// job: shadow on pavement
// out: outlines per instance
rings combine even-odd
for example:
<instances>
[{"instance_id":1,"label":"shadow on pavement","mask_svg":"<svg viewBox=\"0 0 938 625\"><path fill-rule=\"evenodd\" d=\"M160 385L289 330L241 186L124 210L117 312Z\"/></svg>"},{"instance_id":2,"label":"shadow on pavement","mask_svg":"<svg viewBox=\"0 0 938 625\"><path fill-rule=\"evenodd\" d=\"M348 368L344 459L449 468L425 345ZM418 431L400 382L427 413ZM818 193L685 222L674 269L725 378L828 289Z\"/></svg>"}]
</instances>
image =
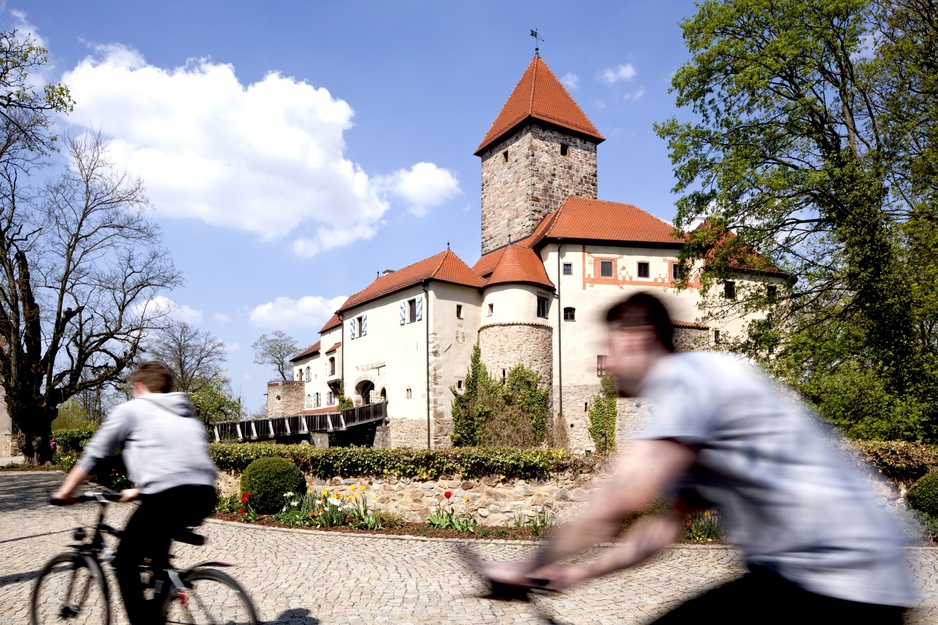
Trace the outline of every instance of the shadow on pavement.
<instances>
[{"instance_id":1,"label":"shadow on pavement","mask_svg":"<svg viewBox=\"0 0 938 625\"><path fill-rule=\"evenodd\" d=\"M62 474L57 472L44 472L30 473L15 471L0 472L0 513L26 509L34 509L46 506L49 494L55 490L64 478Z\"/></svg>"},{"instance_id":2,"label":"shadow on pavement","mask_svg":"<svg viewBox=\"0 0 938 625\"><path fill-rule=\"evenodd\" d=\"M320 625L320 620L312 616L307 608L299 608L286 610L280 613L277 618L271 621L265 621L266 625Z\"/></svg>"}]
</instances>

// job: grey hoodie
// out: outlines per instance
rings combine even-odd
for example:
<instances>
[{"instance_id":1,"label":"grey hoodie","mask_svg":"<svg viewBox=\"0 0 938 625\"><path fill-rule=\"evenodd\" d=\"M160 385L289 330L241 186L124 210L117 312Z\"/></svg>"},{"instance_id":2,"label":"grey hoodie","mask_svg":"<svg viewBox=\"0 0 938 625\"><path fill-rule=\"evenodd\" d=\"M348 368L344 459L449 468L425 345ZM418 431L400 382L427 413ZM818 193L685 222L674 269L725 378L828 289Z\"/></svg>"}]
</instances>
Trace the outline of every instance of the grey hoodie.
<instances>
[{"instance_id":1,"label":"grey hoodie","mask_svg":"<svg viewBox=\"0 0 938 625\"><path fill-rule=\"evenodd\" d=\"M216 469L209 455L207 433L185 393L153 393L127 401L113 410L85 448L78 466L89 473L99 461L113 453L119 446L124 445L123 457L130 477L143 494L153 494L181 485L215 485Z\"/></svg>"}]
</instances>

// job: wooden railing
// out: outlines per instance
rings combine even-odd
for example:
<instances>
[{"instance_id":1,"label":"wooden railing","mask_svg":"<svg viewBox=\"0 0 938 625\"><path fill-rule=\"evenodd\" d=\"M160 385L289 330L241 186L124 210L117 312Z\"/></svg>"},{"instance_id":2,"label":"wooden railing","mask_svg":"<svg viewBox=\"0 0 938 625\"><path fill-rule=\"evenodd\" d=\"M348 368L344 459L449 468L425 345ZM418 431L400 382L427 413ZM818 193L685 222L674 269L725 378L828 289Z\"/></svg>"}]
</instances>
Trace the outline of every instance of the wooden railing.
<instances>
[{"instance_id":1,"label":"wooden railing","mask_svg":"<svg viewBox=\"0 0 938 625\"><path fill-rule=\"evenodd\" d=\"M341 431L352 427L385 419L387 415L387 402L380 402L334 412L305 415L296 415L236 421L221 422L214 425L214 438L216 442L233 440L242 441L266 440L306 435L313 432L324 432Z\"/></svg>"}]
</instances>

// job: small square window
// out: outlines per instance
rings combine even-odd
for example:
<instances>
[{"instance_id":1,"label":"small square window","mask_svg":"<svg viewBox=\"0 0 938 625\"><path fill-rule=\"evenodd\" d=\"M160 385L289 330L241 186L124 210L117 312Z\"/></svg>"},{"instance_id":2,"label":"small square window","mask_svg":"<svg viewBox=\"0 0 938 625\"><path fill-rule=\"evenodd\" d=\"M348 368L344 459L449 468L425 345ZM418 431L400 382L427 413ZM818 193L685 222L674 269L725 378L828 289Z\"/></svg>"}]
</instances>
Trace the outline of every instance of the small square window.
<instances>
[{"instance_id":1,"label":"small square window","mask_svg":"<svg viewBox=\"0 0 938 625\"><path fill-rule=\"evenodd\" d=\"M601 377L606 374L606 363L607 355L597 355L597 376Z\"/></svg>"},{"instance_id":2,"label":"small square window","mask_svg":"<svg viewBox=\"0 0 938 625\"><path fill-rule=\"evenodd\" d=\"M457 304L456 307L456 318L459 319L463 319L462 315L463 307L461 304Z\"/></svg>"},{"instance_id":3,"label":"small square window","mask_svg":"<svg viewBox=\"0 0 938 625\"><path fill-rule=\"evenodd\" d=\"M600 263L600 276L604 278L612 278L614 275L614 265L613 261L609 260L601 260Z\"/></svg>"},{"instance_id":4,"label":"small square window","mask_svg":"<svg viewBox=\"0 0 938 625\"><path fill-rule=\"evenodd\" d=\"M457 384L456 386L457 390L462 390L464 385L464 384L463 380L459 379L457 380Z\"/></svg>"},{"instance_id":5,"label":"small square window","mask_svg":"<svg viewBox=\"0 0 938 625\"><path fill-rule=\"evenodd\" d=\"M671 266L672 280L675 281L679 281L685 279L687 275L687 272L684 265L680 262L676 262Z\"/></svg>"},{"instance_id":6,"label":"small square window","mask_svg":"<svg viewBox=\"0 0 938 625\"><path fill-rule=\"evenodd\" d=\"M563 156L567 156L568 152L568 145L564 143L560 143L560 155Z\"/></svg>"},{"instance_id":7,"label":"small square window","mask_svg":"<svg viewBox=\"0 0 938 625\"><path fill-rule=\"evenodd\" d=\"M542 296L537 296L537 316L543 318L548 318L549 301L546 297Z\"/></svg>"},{"instance_id":8,"label":"small square window","mask_svg":"<svg viewBox=\"0 0 938 625\"><path fill-rule=\"evenodd\" d=\"M412 397L412 389L408 387L405 392L406 393L406 397L407 399L411 399Z\"/></svg>"},{"instance_id":9,"label":"small square window","mask_svg":"<svg viewBox=\"0 0 938 625\"><path fill-rule=\"evenodd\" d=\"M720 330L714 330L713 336L715 345L719 345L721 342L721 335Z\"/></svg>"},{"instance_id":10,"label":"small square window","mask_svg":"<svg viewBox=\"0 0 938 625\"><path fill-rule=\"evenodd\" d=\"M724 284L724 297L727 299L736 299L736 286L734 281L726 281Z\"/></svg>"},{"instance_id":11,"label":"small square window","mask_svg":"<svg viewBox=\"0 0 938 625\"><path fill-rule=\"evenodd\" d=\"M565 321L575 321L576 308L572 307L565 307L563 312Z\"/></svg>"},{"instance_id":12,"label":"small square window","mask_svg":"<svg viewBox=\"0 0 938 625\"><path fill-rule=\"evenodd\" d=\"M638 277L642 278L646 278L650 277L650 266L648 262L638 262L637 267L637 273Z\"/></svg>"},{"instance_id":13,"label":"small square window","mask_svg":"<svg viewBox=\"0 0 938 625\"><path fill-rule=\"evenodd\" d=\"M572 263L563 263L563 275L572 275Z\"/></svg>"}]
</instances>

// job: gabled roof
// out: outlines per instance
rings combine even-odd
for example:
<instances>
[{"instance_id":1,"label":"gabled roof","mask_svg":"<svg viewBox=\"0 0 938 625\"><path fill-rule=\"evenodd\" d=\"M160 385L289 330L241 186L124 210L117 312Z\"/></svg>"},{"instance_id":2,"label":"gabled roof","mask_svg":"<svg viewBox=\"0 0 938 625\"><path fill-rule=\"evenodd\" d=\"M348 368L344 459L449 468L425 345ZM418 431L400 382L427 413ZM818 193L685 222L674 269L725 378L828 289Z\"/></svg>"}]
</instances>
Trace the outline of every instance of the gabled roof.
<instances>
[{"instance_id":1,"label":"gabled roof","mask_svg":"<svg viewBox=\"0 0 938 625\"><path fill-rule=\"evenodd\" d=\"M320 334L321 334L333 328L337 327L341 325L341 321L338 315L334 313L326 323L320 330Z\"/></svg>"},{"instance_id":2,"label":"gabled roof","mask_svg":"<svg viewBox=\"0 0 938 625\"><path fill-rule=\"evenodd\" d=\"M324 353L328 354L333 352L337 350L341 345L341 341L337 342L324 352Z\"/></svg>"},{"instance_id":3,"label":"gabled roof","mask_svg":"<svg viewBox=\"0 0 938 625\"><path fill-rule=\"evenodd\" d=\"M305 349L291 358L290 357L290 362L295 362L304 358L314 355L320 351L320 342L318 341Z\"/></svg>"},{"instance_id":4,"label":"gabled roof","mask_svg":"<svg viewBox=\"0 0 938 625\"><path fill-rule=\"evenodd\" d=\"M484 286L484 281L451 251L448 250L399 270L380 276L367 287L347 299L337 312L341 312L375 299L418 284L425 280L434 280L478 288Z\"/></svg>"},{"instance_id":5,"label":"gabled roof","mask_svg":"<svg viewBox=\"0 0 938 625\"><path fill-rule=\"evenodd\" d=\"M530 119L561 127L599 143L604 139L545 63L539 56L535 56L522 76L474 154L478 156L490 145Z\"/></svg>"},{"instance_id":6,"label":"gabled roof","mask_svg":"<svg viewBox=\"0 0 938 625\"><path fill-rule=\"evenodd\" d=\"M528 283L541 285L553 290L554 286L547 275L543 263L537 253L532 248L515 245L510 245L483 256L472 269L486 280L486 286L504 283Z\"/></svg>"},{"instance_id":7,"label":"gabled roof","mask_svg":"<svg viewBox=\"0 0 938 625\"><path fill-rule=\"evenodd\" d=\"M543 240L560 238L571 240L608 241L622 243L648 243L681 246L685 235L673 236L679 232L670 224L633 205L579 197L568 197L558 210L546 216L530 236L519 242L522 246L535 247Z\"/></svg>"}]
</instances>

